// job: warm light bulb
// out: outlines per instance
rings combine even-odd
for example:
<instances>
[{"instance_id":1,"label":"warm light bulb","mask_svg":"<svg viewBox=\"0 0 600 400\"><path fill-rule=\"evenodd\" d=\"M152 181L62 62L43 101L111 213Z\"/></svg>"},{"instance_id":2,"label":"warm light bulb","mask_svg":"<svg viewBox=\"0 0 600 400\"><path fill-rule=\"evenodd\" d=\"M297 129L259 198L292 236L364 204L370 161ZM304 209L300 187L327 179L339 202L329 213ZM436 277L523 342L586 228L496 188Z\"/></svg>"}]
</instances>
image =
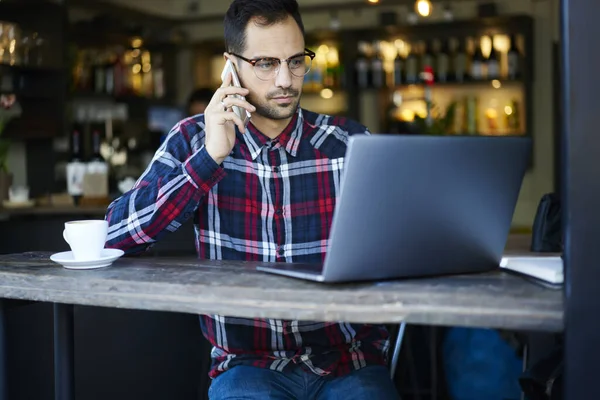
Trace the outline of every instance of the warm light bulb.
<instances>
[{"instance_id":1,"label":"warm light bulb","mask_svg":"<svg viewBox=\"0 0 600 400\"><path fill-rule=\"evenodd\" d=\"M320 96L324 99L330 99L333 97L334 93L331 89L327 88L326 88L322 90L321 89Z\"/></svg>"},{"instance_id":2,"label":"warm light bulb","mask_svg":"<svg viewBox=\"0 0 600 400\"><path fill-rule=\"evenodd\" d=\"M430 0L418 0L415 4L415 9L418 14L424 17L428 17L431 13L432 5Z\"/></svg>"},{"instance_id":3,"label":"warm light bulb","mask_svg":"<svg viewBox=\"0 0 600 400\"><path fill-rule=\"evenodd\" d=\"M369 3L373 3L374 4L379 2L379 0L368 0Z\"/></svg>"},{"instance_id":4,"label":"warm light bulb","mask_svg":"<svg viewBox=\"0 0 600 400\"><path fill-rule=\"evenodd\" d=\"M143 43L143 41L140 37L136 37L132 39L131 44L133 48L137 48L136 49L141 47Z\"/></svg>"}]
</instances>

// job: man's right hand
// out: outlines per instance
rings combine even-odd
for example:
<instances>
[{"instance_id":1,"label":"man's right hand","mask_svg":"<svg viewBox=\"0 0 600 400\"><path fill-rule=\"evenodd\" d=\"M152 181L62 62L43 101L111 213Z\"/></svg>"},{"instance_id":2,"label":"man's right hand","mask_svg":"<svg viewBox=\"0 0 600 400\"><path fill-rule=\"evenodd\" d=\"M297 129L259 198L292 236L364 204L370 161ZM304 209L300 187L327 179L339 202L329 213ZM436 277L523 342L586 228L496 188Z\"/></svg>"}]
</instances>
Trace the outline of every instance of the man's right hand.
<instances>
[{"instance_id":1,"label":"man's right hand","mask_svg":"<svg viewBox=\"0 0 600 400\"><path fill-rule=\"evenodd\" d=\"M251 112L255 112L255 107L246 101L230 95L240 95L245 97L249 93L248 89L231 86L231 73L225 79L222 86L216 91L205 110L205 147L207 151L216 163L220 165L223 161L231 152L235 143L235 126L237 126L241 132L245 132L245 127L242 121L235 113L232 109L233 104Z\"/></svg>"}]
</instances>

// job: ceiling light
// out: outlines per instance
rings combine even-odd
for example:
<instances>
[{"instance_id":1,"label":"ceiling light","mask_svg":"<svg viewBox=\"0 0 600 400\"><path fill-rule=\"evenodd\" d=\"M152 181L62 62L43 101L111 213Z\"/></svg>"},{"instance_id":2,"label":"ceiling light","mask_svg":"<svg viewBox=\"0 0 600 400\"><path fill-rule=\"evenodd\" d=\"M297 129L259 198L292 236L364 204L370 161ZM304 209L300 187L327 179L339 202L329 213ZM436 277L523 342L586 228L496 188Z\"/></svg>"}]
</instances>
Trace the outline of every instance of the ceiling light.
<instances>
[{"instance_id":1,"label":"ceiling light","mask_svg":"<svg viewBox=\"0 0 600 400\"><path fill-rule=\"evenodd\" d=\"M379 0L368 0L369 3L375 4L379 2Z\"/></svg>"},{"instance_id":2,"label":"ceiling light","mask_svg":"<svg viewBox=\"0 0 600 400\"><path fill-rule=\"evenodd\" d=\"M417 0L415 4L415 9L418 14L424 17L428 17L431 13L432 7L431 1L429 0Z\"/></svg>"}]
</instances>

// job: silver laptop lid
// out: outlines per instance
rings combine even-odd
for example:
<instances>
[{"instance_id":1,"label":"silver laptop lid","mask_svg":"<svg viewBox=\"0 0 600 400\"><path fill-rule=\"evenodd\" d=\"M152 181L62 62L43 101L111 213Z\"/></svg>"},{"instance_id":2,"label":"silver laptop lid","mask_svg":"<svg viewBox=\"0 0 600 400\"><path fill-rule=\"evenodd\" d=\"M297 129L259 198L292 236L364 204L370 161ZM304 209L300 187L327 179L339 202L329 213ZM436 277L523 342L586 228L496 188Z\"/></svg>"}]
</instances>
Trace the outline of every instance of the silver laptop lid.
<instances>
[{"instance_id":1,"label":"silver laptop lid","mask_svg":"<svg viewBox=\"0 0 600 400\"><path fill-rule=\"evenodd\" d=\"M463 137L379 134L370 136L360 135L351 137L346 158L340 198L336 207L323 274L326 281L377 279L482 271L498 265L506 242L519 192L531 150L531 139L521 137Z\"/></svg>"}]
</instances>

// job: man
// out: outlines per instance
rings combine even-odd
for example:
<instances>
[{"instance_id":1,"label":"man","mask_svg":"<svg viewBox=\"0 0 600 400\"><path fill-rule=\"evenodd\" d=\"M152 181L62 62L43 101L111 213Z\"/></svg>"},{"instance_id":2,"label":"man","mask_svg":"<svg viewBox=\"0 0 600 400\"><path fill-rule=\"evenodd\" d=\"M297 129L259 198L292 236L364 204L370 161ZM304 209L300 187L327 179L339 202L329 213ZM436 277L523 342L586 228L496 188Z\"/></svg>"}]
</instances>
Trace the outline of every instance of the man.
<instances>
[{"instance_id":1,"label":"man","mask_svg":"<svg viewBox=\"0 0 600 400\"><path fill-rule=\"evenodd\" d=\"M211 100L214 92L210 89L206 88L198 88L193 91L188 98L187 105L187 110L188 116L193 116L204 113L206 108L208 104Z\"/></svg>"},{"instance_id":2,"label":"man","mask_svg":"<svg viewBox=\"0 0 600 400\"><path fill-rule=\"evenodd\" d=\"M193 216L196 227L196 247L200 258L300 262L321 262L324 258L349 134L369 134L365 127L348 120L316 114L299 108L303 78L310 68L314 54L305 50L303 27L296 0L234 0L225 17L226 58L234 63L243 88L230 87L231 75L214 94L204 114L180 122L171 132L134 188L109 206L107 217L110 223L108 245L132 252L143 250ZM231 318L224 316L200 316L202 331L213 346L210 399L372 399L385 400L398 398L385 363L389 346L388 335L383 327L357 324ZM235 104L253 115L247 128L232 110ZM243 101L231 95L246 96Z\"/></svg>"}]
</instances>

